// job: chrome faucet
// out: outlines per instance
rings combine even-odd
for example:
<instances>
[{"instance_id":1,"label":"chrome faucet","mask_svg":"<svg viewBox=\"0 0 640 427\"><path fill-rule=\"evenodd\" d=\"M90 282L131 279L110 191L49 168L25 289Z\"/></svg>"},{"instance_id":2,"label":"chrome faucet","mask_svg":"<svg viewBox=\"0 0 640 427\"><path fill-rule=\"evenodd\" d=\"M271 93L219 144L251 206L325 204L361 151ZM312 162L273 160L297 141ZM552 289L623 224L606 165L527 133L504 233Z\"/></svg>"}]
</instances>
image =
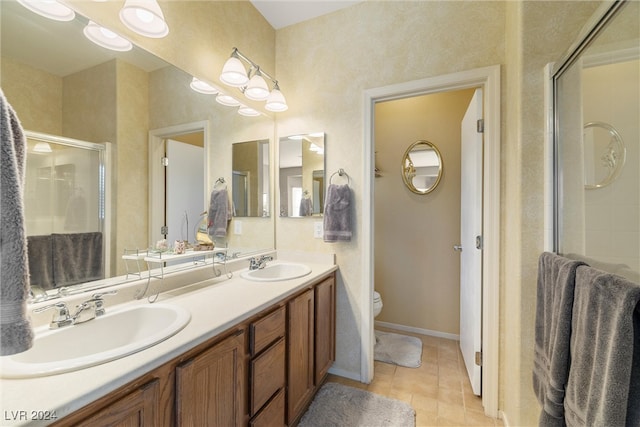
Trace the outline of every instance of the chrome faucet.
<instances>
[{"instance_id":1,"label":"chrome faucet","mask_svg":"<svg viewBox=\"0 0 640 427\"><path fill-rule=\"evenodd\" d=\"M248 260L250 261L249 270L253 270L262 269L266 266L266 262L268 261L272 261L274 257L264 255L258 258L256 257L252 257Z\"/></svg>"},{"instance_id":2,"label":"chrome faucet","mask_svg":"<svg viewBox=\"0 0 640 427\"><path fill-rule=\"evenodd\" d=\"M54 315L50 323L50 329L55 329L85 322L96 318L105 314L104 303L103 296L117 294L116 290L106 292L93 294L90 299L76 306L76 312L71 316L65 302L60 302L42 307L34 310L34 313L39 313L51 309L58 311Z\"/></svg>"}]
</instances>

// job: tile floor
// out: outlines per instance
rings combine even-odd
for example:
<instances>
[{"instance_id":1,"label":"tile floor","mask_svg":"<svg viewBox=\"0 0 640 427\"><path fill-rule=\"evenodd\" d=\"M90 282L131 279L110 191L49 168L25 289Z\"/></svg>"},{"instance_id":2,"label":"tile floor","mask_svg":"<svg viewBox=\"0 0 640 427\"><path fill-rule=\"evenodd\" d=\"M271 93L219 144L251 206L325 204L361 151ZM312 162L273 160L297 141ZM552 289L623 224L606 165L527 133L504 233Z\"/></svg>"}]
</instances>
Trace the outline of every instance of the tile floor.
<instances>
[{"instance_id":1,"label":"tile floor","mask_svg":"<svg viewBox=\"0 0 640 427\"><path fill-rule=\"evenodd\" d=\"M473 395L457 341L415 334L399 332L403 334L419 337L423 341L422 363L420 367L415 369L402 367L376 361L373 381L369 385L333 375L329 376L328 381L338 382L404 401L410 404L416 410L416 427L425 426L502 426L502 421L484 415L480 397Z\"/></svg>"}]
</instances>

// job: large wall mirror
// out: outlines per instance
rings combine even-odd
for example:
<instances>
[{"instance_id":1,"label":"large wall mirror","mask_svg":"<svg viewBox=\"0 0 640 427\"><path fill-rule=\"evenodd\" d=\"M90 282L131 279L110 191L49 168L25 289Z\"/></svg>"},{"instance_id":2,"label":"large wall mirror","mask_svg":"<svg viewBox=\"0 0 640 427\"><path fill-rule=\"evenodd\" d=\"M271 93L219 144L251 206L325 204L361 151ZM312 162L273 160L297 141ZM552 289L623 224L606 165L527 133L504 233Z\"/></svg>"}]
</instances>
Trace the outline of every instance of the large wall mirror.
<instances>
[{"instance_id":1,"label":"large wall mirror","mask_svg":"<svg viewBox=\"0 0 640 427\"><path fill-rule=\"evenodd\" d=\"M125 250L146 250L161 238L191 240L195 238L202 212L206 210L216 177L225 177L230 184L233 176L232 147L236 141L268 141L274 137L274 123L270 117L241 117L235 109L215 103L215 96L195 92L189 87L193 76L135 46L130 52L115 52L96 46L83 36L83 29L88 20L79 14L70 22L51 21L28 10L13 0L1 1L1 84L3 92L16 111L25 129L39 137L29 142L27 173L41 183L32 187L35 198L27 205L27 233L29 237L80 232L101 233L102 245L98 239L90 244L103 249L101 280L88 283L80 278L65 286L65 292L82 291L126 280L126 265L122 258ZM175 146L197 152L195 162L188 163L201 174L194 182L174 193L189 193L193 209L188 210L182 201L169 201L168 206L176 210L175 225L169 224L170 234L162 234L161 227L152 227L150 210L159 215L164 213L150 208L150 188L164 180L150 178L152 151L172 152ZM274 220L263 215L271 213L268 176L269 143L262 146L262 188L263 198L248 201L257 217L243 218L242 233L235 233L231 223L224 241L231 253L248 253L275 247ZM73 202L94 197L83 186L101 178L111 196L105 203L97 201L99 223L78 218L79 209L69 210ZM40 136L65 143L59 146L50 143L51 152L37 151ZM101 145L100 156L107 155L109 161L87 160L93 144ZM56 295L61 288L58 284L35 283L31 286L44 288L49 295ZM184 174L177 169L178 163L169 158L169 184L173 183L170 173ZM156 130L179 129L166 137L150 138ZM198 131L198 142L184 140L194 133L193 123L202 125ZM102 171L103 176L84 178L83 172ZM49 198L46 209L41 209L43 191ZM79 150L81 161L73 161L70 154ZM86 203L86 212L94 212L93 204ZM86 223L93 227L89 230L77 228ZM167 187L159 193L167 197ZM70 212L74 223L68 221ZM80 140L80 148L73 145Z\"/></svg>"},{"instance_id":2,"label":"large wall mirror","mask_svg":"<svg viewBox=\"0 0 640 427\"><path fill-rule=\"evenodd\" d=\"M322 215L324 207L325 185L325 133L315 133L294 135L280 138L279 143L279 213L280 217L299 218Z\"/></svg>"},{"instance_id":3,"label":"large wall mirror","mask_svg":"<svg viewBox=\"0 0 640 427\"><path fill-rule=\"evenodd\" d=\"M554 137L556 161L555 180L555 250L562 254L584 256L592 266L624 275L638 282L640 275L640 252L638 226L640 222L640 140L638 121L640 114L640 1L626 1L603 4L591 21L591 30L580 40L576 41L577 48L558 63L553 75L555 128Z\"/></svg>"},{"instance_id":4,"label":"large wall mirror","mask_svg":"<svg viewBox=\"0 0 640 427\"><path fill-rule=\"evenodd\" d=\"M233 144L232 158L233 172L232 187L234 215L238 217L270 217L270 192L269 140L259 140Z\"/></svg>"}]
</instances>

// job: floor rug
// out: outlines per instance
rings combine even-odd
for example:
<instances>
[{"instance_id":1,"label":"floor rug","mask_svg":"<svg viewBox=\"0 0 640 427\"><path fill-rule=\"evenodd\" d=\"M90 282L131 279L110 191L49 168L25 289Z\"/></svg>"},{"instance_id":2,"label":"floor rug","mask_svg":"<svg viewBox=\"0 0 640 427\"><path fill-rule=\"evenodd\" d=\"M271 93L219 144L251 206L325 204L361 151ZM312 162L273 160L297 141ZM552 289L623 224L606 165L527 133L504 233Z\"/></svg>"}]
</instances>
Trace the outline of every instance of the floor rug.
<instances>
[{"instance_id":1,"label":"floor rug","mask_svg":"<svg viewBox=\"0 0 640 427\"><path fill-rule=\"evenodd\" d=\"M421 365L422 345L422 341L418 338L410 336L380 331L375 331L376 342L374 349L374 360L411 368L416 368Z\"/></svg>"},{"instance_id":2,"label":"floor rug","mask_svg":"<svg viewBox=\"0 0 640 427\"><path fill-rule=\"evenodd\" d=\"M408 404L398 400L389 398L363 390L332 382L328 382L322 386L316 395L309 408L300 421L299 427L415 427L415 410Z\"/></svg>"}]
</instances>

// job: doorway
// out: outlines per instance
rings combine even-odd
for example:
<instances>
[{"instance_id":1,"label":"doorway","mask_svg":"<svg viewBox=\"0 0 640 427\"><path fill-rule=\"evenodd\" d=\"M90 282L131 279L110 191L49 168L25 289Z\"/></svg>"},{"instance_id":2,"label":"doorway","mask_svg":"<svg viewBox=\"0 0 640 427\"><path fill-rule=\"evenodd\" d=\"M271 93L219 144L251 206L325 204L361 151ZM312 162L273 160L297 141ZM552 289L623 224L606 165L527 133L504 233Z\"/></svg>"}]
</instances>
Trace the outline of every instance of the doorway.
<instances>
[{"instance_id":1,"label":"doorway","mask_svg":"<svg viewBox=\"0 0 640 427\"><path fill-rule=\"evenodd\" d=\"M193 240L200 215L208 205L207 191L210 180L208 162L209 123L205 121L152 130L149 134L149 239L151 246L158 240L165 238L170 245L176 240ZM184 177L188 170L189 178ZM168 229L162 228L168 225Z\"/></svg>"},{"instance_id":2,"label":"doorway","mask_svg":"<svg viewBox=\"0 0 640 427\"><path fill-rule=\"evenodd\" d=\"M458 73L373 89L365 91L365 151L363 169L364 194L363 201L363 211L372 213L363 218L363 266L362 319L363 331L361 345L361 379L365 382L371 381L373 374L373 346L375 342L373 322L374 244L374 222L373 197L375 160L374 135L374 112L376 103L391 100L432 93L438 93L478 87L483 88L485 109L484 136L486 145L483 157L483 167L485 174L483 185L484 200L482 221L484 240L483 244L482 277L485 285L482 291L483 380L482 389L482 399L486 414L497 418L498 408L498 383L499 291L500 179L500 66L493 66Z\"/></svg>"}]
</instances>

